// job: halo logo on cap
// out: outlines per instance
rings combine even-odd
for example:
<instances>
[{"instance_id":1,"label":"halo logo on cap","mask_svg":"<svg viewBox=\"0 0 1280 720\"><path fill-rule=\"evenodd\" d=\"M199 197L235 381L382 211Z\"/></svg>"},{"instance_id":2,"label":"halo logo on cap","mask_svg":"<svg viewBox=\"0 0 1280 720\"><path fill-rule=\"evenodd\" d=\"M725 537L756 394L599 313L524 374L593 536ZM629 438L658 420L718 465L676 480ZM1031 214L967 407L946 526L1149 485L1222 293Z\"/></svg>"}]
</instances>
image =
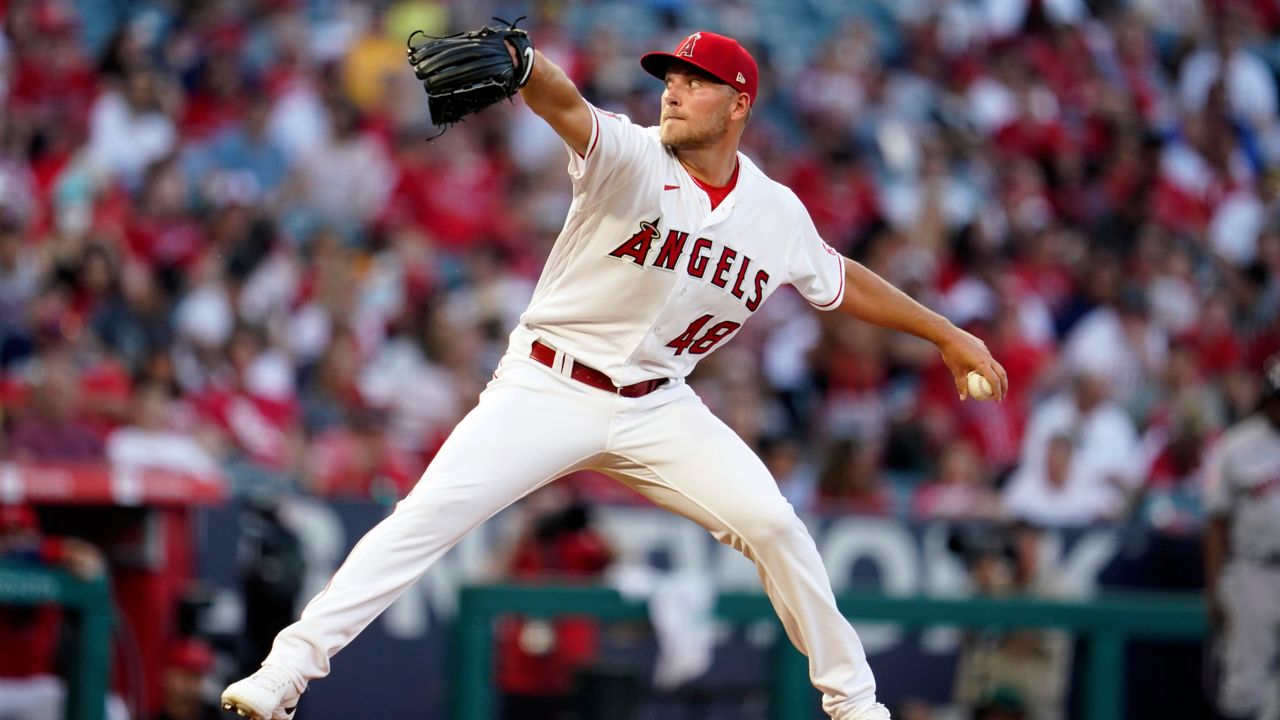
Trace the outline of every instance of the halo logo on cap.
<instances>
[{"instance_id":1,"label":"halo logo on cap","mask_svg":"<svg viewBox=\"0 0 1280 720\"><path fill-rule=\"evenodd\" d=\"M701 37L701 32L695 32L687 37L678 48L675 54L677 56L688 57L692 58L694 55L694 49L697 42Z\"/></svg>"}]
</instances>

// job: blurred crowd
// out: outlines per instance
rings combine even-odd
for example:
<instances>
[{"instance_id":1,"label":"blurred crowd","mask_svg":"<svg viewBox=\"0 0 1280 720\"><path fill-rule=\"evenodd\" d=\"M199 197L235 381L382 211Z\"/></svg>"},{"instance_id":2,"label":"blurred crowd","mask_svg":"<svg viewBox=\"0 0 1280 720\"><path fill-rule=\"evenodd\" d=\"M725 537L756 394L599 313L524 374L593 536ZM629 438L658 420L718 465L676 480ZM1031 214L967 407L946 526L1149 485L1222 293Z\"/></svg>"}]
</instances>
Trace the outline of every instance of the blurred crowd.
<instances>
[{"instance_id":1,"label":"blurred crowd","mask_svg":"<svg viewBox=\"0 0 1280 720\"><path fill-rule=\"evenodd\" d=\"M1008 370L1012 389L1004 403L962 402L932 346L833 314L810 313L796 294L780 291L727 347L702 362L691 381L712 408L760 453L793 504L803 513L860 513L960 520L1013 519L1022 527L1069 527L1135 519L1171 533L1193 532L1202 524L1201 461L1221 432L1257 407L1262 361L1280 349L1280 123L1277 113L1280 7L1267 0L570 0L454 2L319 0L0 0L0 460L160 467L224 483L238 497L289 492L390 501L405 492L485 385L527 300L571 201L563 144L518 101L471 118L436 139L422 93L404 61L404 40L415 28L437 35L523 14L536 46L566 69L591 102L647 125L657 118L660 86L637 67L641 52L669 48L699 26L737 36L760 61L761 93L743 150L804 200L825 240L985 340ZM993 667L1062 666L1056 638L1018 635L972 639L956 694L992 699L981 718L1050 717L997 699L980 681ZM206 647L177 645L166 679L168 718L201 718L195 685L211 664ZM33 518L13 508L7 552L101 563L88 548L40 541ZM975 554L971 570L984 592L1025 584L1008 549ZM519 695L523 644L548 628L508 626L507 689ZM608 479L580 474L569 481L584 500L634 501ZM550 556L529 550L512 562L515 573L541 569ZM1061 705L1062 687L1022 688L1022 696Z\"/></svg>"},{"instance_id":2,"label":"blurred crowd","mask_svg":"<svg viewBox=\"0 0 1280 720\"><path fill-rule=\"evenodd\" d=\"M761 453L799 510L961 518L1011 517L1055 527L1142 515L1163 528L1196 525L1199 459L1221 429L1254 409L1262 360L1280 347L1280 181L1275 69L1280 12L1266 0L724 1L470 3L237 0L170 1L4 0L0 55L0 457L38 462L87 461L156 465L224 479L236 494L266 487L337 496L393 498L407 489L488 380L570 203L563 145L519 100L466 121L435 140L423 96L402 58L410 29L438 34L524 13L536 46L563 66L592 102L647 124L656 118L660 87L635 67L642 50L670 47L692 27L710 23L751 47L762 67L762 98L743 145L766 171L798 192L827 241L986 340L1009 371L1012 392L1004 403L962 402L930 345L831 314L800 312L798 296L780 292L732 344L703 363L692 380L711 406ZM603 496L617 493L595 477L580 480Z\"/></svg>"}]
</instances>

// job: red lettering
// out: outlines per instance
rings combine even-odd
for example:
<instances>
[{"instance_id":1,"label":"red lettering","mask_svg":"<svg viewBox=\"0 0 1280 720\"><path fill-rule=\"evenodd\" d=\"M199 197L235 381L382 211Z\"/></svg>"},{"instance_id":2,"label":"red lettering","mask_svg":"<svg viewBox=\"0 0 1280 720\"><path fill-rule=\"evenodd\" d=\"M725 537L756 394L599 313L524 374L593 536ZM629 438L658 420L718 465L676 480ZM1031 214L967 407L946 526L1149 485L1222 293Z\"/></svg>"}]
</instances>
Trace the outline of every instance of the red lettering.
<instances>
[{"instance_id":1,"label":"red lettering","mask_svg":"<svg viewBox=\"0 0 1280 720\"><path fill-rule=\"evenodd\" d=\"M692 354L703 354L710 351L717 344L740 327L740 323L729 321L724 321L712 327L700 338L693 342L689 349Z\"/></svg>"},{"instance_id":2,"label":"red lettering","mask_svg":"<svg viewBox=\"0 0 1280 720\"><path fill-rule=\"evenodd\" d=\"M688 233L675 230L670 230L662 247L654 263L654 267L660 267L669 270L673 270L682 252L683 247L688 237Z\"/></svg>"},{"instance_id":3,"label":"red lettering","mask_svg":"<svg viewBox=\"0 0 1280 720\"><path fill-rule=\"evenodd\" d=\"M697 340L697 334L713 315L707 314L696 319L678 336L665 345L676 349L675 355L679 356L692 344Z\"/></svg>"},{"instance_id":4,"label":"red lettering","mask_svg":"<svg viewBox=\"0 0 1280 720\"><path fill-rule=\"evenodd\" d=\"M744 259L734 284L731 295L739 300L743 297L744 293L743 283L745 279L748 269L751 263L750 258L744 255Z\"/></svg>"},{"instance_id":5,"label":"red lettering","mask_svg":"<svg viewBox=\"0 0 1280 720\"><path fill-rule=\"evenodd\" d=\"M705 314L696 319L678 336L666 345L676 349L675 355L679 356L687 349L692 354L703 354L709 352L717 344L731 334L740 327L740 323L729 321L720 322L709 329L699 338L698 334L713 315Z\"/></svg>"},{"instance_id":6,"label":"red lettering","mask_svg":"<svg viewBox=\"0 0 1280 720\"><path fill-rule=\"evenodd\" d=\"M661 219L656 217L654 221L641 221L639 230L614 250L608 254L619 259L630 258L638 265L644 266L652 242L658 238L659 232L656 226Z\"/></svg>"},{"instance_id":7,"label":"red lettering","mask_svg":"<svg viewBox=\"0 0 1280 720\"><path fill-rule=\"evenodd\" d=\"M720 258L715 269L711 283L716 286L722 288L726 287L727 281L725 275L737 254L737 252L726 246L723 250Z\"/></svg>"},{"instance_id":8,"label":"red lettering","mask_svg":"<svg viewBox=\"0 0 1280 720\"><path fill-rule=\"evenodd\" d=\"M706 238L697 238L694 243L687 268L688 274L694 277L702 278L705 272L708 262L709 256L703 254L703 252L711 248L712 242Z\"/></svg>"},{"instance_id":9,"label":"red lettering","mask_svg":"<svg viewBox=\"0 0 1280 720\"><path fill-rule=\"evenodd\" d=\"M745 307L750 311L754 312L759 306L763 300L765 287L769 279L769 274L763 269L757 271L754 281L754 295L745 303Z\"/></svg>"}]
</instances>

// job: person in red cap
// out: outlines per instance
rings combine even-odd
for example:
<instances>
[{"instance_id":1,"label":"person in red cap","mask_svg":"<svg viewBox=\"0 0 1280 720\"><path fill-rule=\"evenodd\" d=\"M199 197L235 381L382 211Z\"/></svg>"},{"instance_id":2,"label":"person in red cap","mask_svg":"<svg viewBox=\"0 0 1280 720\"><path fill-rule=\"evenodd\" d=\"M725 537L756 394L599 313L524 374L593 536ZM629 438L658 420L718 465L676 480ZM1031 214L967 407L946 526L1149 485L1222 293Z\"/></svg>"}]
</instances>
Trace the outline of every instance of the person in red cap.
<instances>
[{"instance_id":1,"label":"person in red cap","mask_svg":"<svg viewBox=\"0 0 1280 720\"><path fill-rule=\"evenodd\" d=\"M983 375L1001 399L1007 390L1007 375L982 342L918 303L855 261L845 259L820 238L808 213L792 191L768 178L738 147L758 93L758 68L750 53L732 38L701 30L688 36L671 53L649 53L640 65L664 83L658 126L645 128L589 104L561 68L529 46L506 72L529 70L520 96L566 143L573 198L565 226L552 249L530 305L511 334L508 351L476 406L459 424L410 494L358 543L327 587L306 606L299 620L280 632L260 670L223 691L223 707L260 720L290 717L308 682L329 673L329 660L467 532L512 502L561 476L586 468L609 474L664 508L693 520L752 560L790 639L809 659L811 682L822 692L824 711L836 720L888 719L857 633L841 614L815 543L760 459L732 429L712 414L685 380L698 361L726 343L776 289L791 284L815 309L841 311L858 319L925 338L936 345L963 399L970 371Z\"/></svg>"},{"instance_id":2,"label":"person in red cap","mask_svg":"<svg viewBox=\"0 0 1280 720\"><path fill-rule=\"evenodd\" d=\"M67 692L64 683L57 675L56 660L62 615L58 605L50 603L34 606L0 606L0 718L29 718L60 717ZM84 540L42 535L36 513L29 505L0 502L0 560L22 564L61 567L81 579L91 579L104 573L105 565L101 551Z\"/></svg>"},{"instance_id":3,"label":"person in red cap","mask_svg":"<svg viewBox=\"0 0 1280 720\"><path fill-rule=\"evenodd\" d=\"M215 706L208 702L205 690L205 684L216 662L212 648L203 640L193 637L178 639L169 649L163 677L164 695L163 708L152 720L214 720L220 716Z\"/></svg>"}]
</instances>

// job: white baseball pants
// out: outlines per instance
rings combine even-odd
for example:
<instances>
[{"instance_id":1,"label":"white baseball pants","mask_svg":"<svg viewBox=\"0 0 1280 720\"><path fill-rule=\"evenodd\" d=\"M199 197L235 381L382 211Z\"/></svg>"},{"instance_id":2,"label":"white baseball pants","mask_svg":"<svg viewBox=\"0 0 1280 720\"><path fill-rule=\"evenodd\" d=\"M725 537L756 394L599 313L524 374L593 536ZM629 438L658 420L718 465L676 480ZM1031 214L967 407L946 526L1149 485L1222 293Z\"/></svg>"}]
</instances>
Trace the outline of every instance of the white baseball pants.
<instances>
[{"instance_id":1,"label":"white baseball pants","mask_svg":"<svg viewBox=\"0 0 1280 720\"><path fill-rule=\"evenodd\" d=\"M760 460L736 434L711 413L686 383L673 382L641 398L629 399L582 384L529 358L531 334L518 329L495 377L481 395L478 405L460 422L410 494L358 542L325 589L307 604L298 621L281 631L266 662L281 665L308 681L328 674L330 660L470 530L526 494L573 470L594 469L611 475L664 508L695 521L755 562L764 587L794 645L809 658L810 680L822 693L824 710L836 720L849 720L875 703L875 683L857 634L837 609L830 582L814 542Z\"/></svg>"},{"instance_id":2,"label":"white baseball pants","mask_svg":"<svg viewBox=\"0 0 1280 720\"><path fill-rule=\"evenodd\" d=\"M1278 639L1280 635L1280 568L1236 560L1227 565L1220 581L1220 589L1226 612L1226 622L1223 664L1220 681L1219 702L1222 711L1234 717L1261 718L1264 706L1280 678Z\"/></svg>"}]
</instances>

